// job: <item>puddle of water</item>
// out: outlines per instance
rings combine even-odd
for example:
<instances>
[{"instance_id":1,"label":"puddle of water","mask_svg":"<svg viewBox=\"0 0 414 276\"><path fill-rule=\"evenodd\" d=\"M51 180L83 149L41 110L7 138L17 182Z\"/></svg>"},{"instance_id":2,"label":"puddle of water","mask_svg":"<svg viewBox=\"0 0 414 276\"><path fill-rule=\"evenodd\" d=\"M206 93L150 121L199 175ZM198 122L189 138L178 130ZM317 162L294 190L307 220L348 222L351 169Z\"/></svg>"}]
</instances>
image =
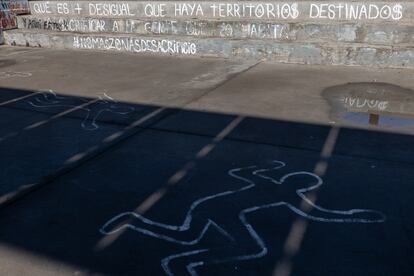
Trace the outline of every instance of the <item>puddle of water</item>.
<instances>
[{"instance_id":1,"label":"puddle of water","mask_svg":"<svg viewBox=\"0 0 414 276\"><path fill-rule=\"evenodd\" d=\"M344 124L361 126L376 127L387 129L397 129L414 131L414 90L408 89L393 84L373 82L375 83L350 83L342 85L330 87L324 90L322 94L324 98L328 101L331 107L331 120L337 123Z\"/></svg>"},{"instance_id":2,"label":"puddle of water","mask_svg":"<svg viewBox=\"0 0 414 276\"><path fill-rule=\"evenodd\" d=\"M413 127L414 130L414 118L406 118L398 117L394 116L384 115L379 116L375 114L368 114L352 112L347 112L349 113L344 113L343 119L347 121L362 125L368 125L390 127Z\"/></svg>"}]
</instances>

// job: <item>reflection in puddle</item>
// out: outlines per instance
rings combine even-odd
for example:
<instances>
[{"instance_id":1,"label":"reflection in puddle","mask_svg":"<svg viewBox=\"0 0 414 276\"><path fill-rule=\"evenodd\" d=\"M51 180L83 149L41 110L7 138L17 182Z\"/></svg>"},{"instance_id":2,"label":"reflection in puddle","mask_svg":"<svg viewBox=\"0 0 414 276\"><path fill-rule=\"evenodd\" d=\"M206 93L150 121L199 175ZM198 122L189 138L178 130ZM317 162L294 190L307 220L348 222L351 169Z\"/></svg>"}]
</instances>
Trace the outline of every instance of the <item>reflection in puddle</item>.
<instances>
[{"instance_id":1,"label":"reflection in puddle","mask_svg":"<svg viewBox=\"0 0 414 276\"><path fill-rule=\"evenodd\" d=\"M394 85L385 83L370 83L351 83L327 88L323 91L323 95L328 101L331 107L331 117L335 122L356 125L375 126L383 128L398 128L414 130L414 91Z\"/></svg>"},{"instance_id":2,"label":"reflection in puddle","mask_svg":"<svg viewBox=\"0 0 414 276\"><path fill-rule=\"evenodd\" d=\"M406 118L394 116L387 115L367 114L353 112L349 112L344 114L343 119L349 122L352 122L363 125L366 124L381 126L388 127L414 127L414 118Z\"/></svg>"}]
</instances>

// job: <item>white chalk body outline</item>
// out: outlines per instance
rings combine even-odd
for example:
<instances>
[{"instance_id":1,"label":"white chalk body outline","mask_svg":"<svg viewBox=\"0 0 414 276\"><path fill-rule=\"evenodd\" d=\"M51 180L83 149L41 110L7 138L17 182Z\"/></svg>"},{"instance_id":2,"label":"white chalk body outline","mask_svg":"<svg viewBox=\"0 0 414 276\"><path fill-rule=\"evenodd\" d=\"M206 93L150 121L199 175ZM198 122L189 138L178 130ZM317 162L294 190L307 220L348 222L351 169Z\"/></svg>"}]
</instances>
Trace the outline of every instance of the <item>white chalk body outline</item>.
<instances>
[{"instance_id":1,"label":"white chalk body outline","mask_svg":"<svg viewBox=\"0 0 414 276\"><path fill-rule=\"evenodd\" d=\"M91 115L92 108L86 107L79 108L79 110L82 110L86 112L86 115L81 124L81 127L86 130L95 130L99 129L99 125L97 123L98 117L104 112L109 112L120 115L125 115L133 112L136 109L133 107L125 107L129 110L121 111L117 110L116 101L105 93L99 96L99 101L96 102L96 104L109 104L109 107L101 108L92 118ZM69 97L59 96L53 91L48 92L40 93L41 94L32 100L27 101L27 103L36 108L43 108L66 107L73 108L77 105L65 104L65 100L72 98ZM88 100L80 98L81 101L86 103Z\"/></svg>"},{"instance_id":2,"label":"white chalk body outline","mask_svg":"<svg viewBox=\"0 0 414 276\"><path fill-rule=\"evenodd\" d=\"M313 216L303 211L298 207L284 201L280 201L260 206L254 206L240 211L239 218L242 223L261 250L253 254L231 257L220 262L243 261L264 257L268 251L265 243L246 218L247 214L266 208L285 206L298 215L312 221L330 223L381 223L386 220L386 216L382 213L378 211L367 209L335 210L324 208L314 203L304 194L320 187L323 183L322 179L316 174L305 171L299 171L287 174L277 180L263 174L268 171L281 169L286 166L284 162L275 160L273 163L278 164L270 169L258 169L253 171L254 175L272 182L277 185L281 185L288 177L296 175L308 175L315 178L316 184L306 188L296 190L296 194L304 201L310 205L315 209L321 212L343 216L351 216L350 218L328 218ZM196 239L188 241L179 240L169 236L163 235L126 223L110 231L106 231L106 228L122 217L131 216L141 221L142 223L157 227L179 232L189 230L192 219L192 213L196 207L205 202L214 198L222 197L239 192L251 189L256 186L256 182L236 174L242 170L258 168L257 166L249 166L249 167L230 169L227 174L232 177L248 183L248 185L236 190L230 190L198 199L192 203L185 217L184 222L180 225L172 225L154 221L134 212L123 212L107 221L99 230L102 235L110 235L127 228L145 235L170 242L186 246L198 244L210 227L214 227L225 237L233 241L232 235L209 218L207 222ZM170 269L169 265L172 260L179 258L198 254L209 250L207 247L168 256L161 260L161 265L167 275L172 276L176 275ZM203 261L187 264L187 270L190 275L194 276L198 275L195 268L204 265ZM379 218L373 219L356 218L352 216L361 213L369 213L374 214Z\"/></svg>"}]
</instances>

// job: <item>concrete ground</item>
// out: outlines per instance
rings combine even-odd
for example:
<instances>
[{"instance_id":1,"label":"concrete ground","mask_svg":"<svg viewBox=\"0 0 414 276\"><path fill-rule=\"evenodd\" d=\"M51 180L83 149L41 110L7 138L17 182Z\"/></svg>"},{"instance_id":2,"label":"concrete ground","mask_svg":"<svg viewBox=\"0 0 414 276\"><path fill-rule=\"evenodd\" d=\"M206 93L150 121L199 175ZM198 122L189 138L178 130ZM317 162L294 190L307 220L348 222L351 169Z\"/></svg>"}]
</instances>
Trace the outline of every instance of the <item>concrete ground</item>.
<instances>
[{"instance_id":1,"label":"concrete ground","mask_svg":"<svg viewBox=\"0 0 414 276\"><path fill-rule=\"evenodd\" d=\"M413 158L414 70L378 69L355 67L302 66L238 60L177 58L41 49L0 47L0 226L0 275L329 275L412 275L414 270Z\"/></svg>"}]
</instances>

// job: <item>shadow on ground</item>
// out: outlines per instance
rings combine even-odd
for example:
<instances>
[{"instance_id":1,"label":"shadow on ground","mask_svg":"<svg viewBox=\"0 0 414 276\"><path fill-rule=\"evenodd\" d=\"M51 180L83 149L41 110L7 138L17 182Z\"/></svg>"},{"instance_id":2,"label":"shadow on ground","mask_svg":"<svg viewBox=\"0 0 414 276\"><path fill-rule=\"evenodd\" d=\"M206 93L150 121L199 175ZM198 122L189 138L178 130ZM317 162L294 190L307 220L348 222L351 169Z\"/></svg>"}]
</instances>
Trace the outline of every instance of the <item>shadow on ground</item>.
<instances>
[{"instance_id":1,"label":"shadow on ground","mask_svg":"<svg viewBox=\"0 0 414 276\"><path fill-rule=\"evenodd\" d=\"M414 268L414 214L412 184L414 180L413 136L406 135L194 111L119 102L104 94L91 98L82 98L43 92L34 92L1 88L0 93L0 164L2 168L0 182L0 273L10 275L102 274L107 275L186 275L330 275L411 275ZM317 190L309 189L300 194L296 189L311 188L318 184L318 179L323 182Z\"/></svg>"}]
</instances>

